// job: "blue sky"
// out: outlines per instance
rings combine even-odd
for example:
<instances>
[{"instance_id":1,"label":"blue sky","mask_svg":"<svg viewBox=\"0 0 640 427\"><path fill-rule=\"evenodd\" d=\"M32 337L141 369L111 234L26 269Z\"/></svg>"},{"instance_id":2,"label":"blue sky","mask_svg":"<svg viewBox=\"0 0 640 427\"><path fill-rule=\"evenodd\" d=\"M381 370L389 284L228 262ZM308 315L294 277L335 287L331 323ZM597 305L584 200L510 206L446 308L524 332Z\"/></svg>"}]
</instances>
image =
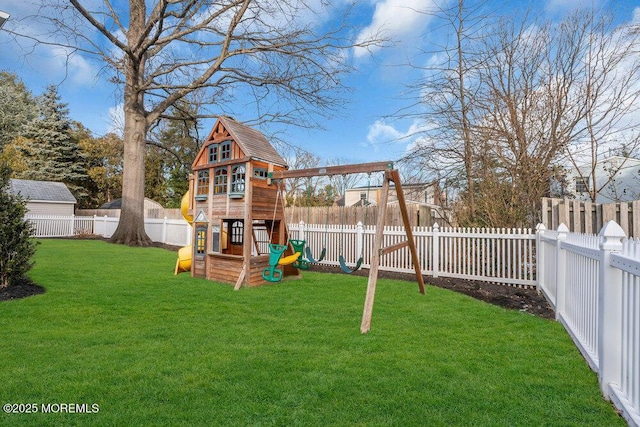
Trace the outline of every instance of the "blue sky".
<instances>
[{"instance_id":1,"label":"blue sky","mask_svg":"<svg viewBox=\"0 0 640 427\"><path fill-rule=\"evenodd\" d=\"M364 37L379 28L383 28L392 45L368 53L354 51L349 54L357 71L346 80L353 89L347 107L339 116L325 122L326 130L312 130L287 128L283 138L314 153L326 161L338 159L343 163L355 163L395 159L401 156L412 141L407 137L417 125L412 120L387 118L416 101L406 95L406 85L419 77L418 71L402 66L408 57L416 57L418 46L426 50L437 37L439 23L428 14L419 12L434 8L434 0L364 0L354 16L354 24L362 28L357 37ZM58 85L63 102L68 103L71 118L82 123L98 135L106 133L113 126L112 115L122 103L119 91L105 81L98 65L76 55L66 64L66 56L55 46L42 46L33 50L15 39L6 31L0 30L0 69L16 73L35 95L40 95L49 84ZM488 7L503 12L511 8L525 8L530 5L544 17L555 19L580 6L613 8L618 22L640 21L640 0L555 0L525 1L491 0ZM0 0L0 9L12 15L4 29L10 30L20 26L23 32L27 16L35 11L41 3L37 0ZM203 133L207 133L214 123L213 119L205 121ZM352 0L337 0L331 3L343 5ZM38 28L28 28L29 32L38 33Z\"/></svg>"}]
</instances>

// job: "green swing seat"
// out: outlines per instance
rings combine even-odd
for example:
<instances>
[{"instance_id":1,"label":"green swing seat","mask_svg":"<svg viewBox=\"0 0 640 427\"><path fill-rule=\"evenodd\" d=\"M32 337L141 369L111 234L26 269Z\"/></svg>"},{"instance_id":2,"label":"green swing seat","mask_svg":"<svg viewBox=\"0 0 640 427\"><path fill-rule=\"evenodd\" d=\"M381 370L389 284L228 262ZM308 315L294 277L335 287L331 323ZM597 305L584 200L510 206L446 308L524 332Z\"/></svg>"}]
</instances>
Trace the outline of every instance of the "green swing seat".
<instances>
[{"instance_id":1,"label":"green swing seat","mask_svg":"<svg viewBox=\"0 0 640 427\"><path fill-rule=\"evenodd\" d=\"M277 268L280 258L287 248L286 245L273 244L269 244L270 251L269 258L269 267L263 269L262 276L264 279L270 282L277 282L281 281L283 275L282 270Z\"/></svg>"},{"instance_id":2,"label":"green swing seat","mask_svg":"<svg viewBox=\"0 0 640 427\"><path fill-rule=\"evenodd\" d=\"M307 241L301 240L290 239L289 241L291 244L295 253L300 253L300 257L293 263L293 267L300 269L305 270L309 269L310 265L310 261L304 259L302 255L305 253L304 249Z\"/></svg>"},{"instance_id":3,"label":"green swing seat","mask_svg":"<svg viewBox=\"0 0 640 427\"><path fill-rule=\"evenodd\" d=\"M324 260L324 259L326 255L326 247L322 249L319 259L315 259L312 254L311 249L308 245L306 248L306 256L310 263L318 263Z\"/></svg>"},{"instance_id":4,"label":"green swing seat","mask_svg":"<svg viewBox=\"0 0 640 427\"><path fill-rule=\"evenodd\" d=\"M345 259L343 255L339 255L339 263L341 268L344 273L349 274L350 274L360 269L362 265L363 261L363 257L361 255L358 259L355 266L351 268L346 263Z\"/></svg>"}]
</instances>

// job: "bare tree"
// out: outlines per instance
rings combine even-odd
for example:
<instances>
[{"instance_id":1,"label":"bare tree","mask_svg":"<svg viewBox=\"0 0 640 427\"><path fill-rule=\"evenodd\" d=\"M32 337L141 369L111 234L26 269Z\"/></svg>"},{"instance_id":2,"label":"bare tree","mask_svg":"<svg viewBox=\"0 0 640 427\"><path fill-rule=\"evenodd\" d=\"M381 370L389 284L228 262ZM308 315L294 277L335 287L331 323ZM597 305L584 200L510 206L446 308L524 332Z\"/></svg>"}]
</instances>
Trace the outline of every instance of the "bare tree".
<instances>
[{"instance_id":1,"label":"bare tree","mask_svg":"<svg viewBox=\"0 0 640 427\"><path fill-rule=\"evenodd\" d=\"M426 165L432 163L445 179L457 179L461 192L455 215L466 225L504 227L533 226L538 219L540 198L550 193L550 180L564 157L577 158L576 146L590 140L595 144L628 132L635 123L623 121L636 106L638 61L631 61L629 40L594 23L592 11L579 11L557 24L534 19L527 14L484 21L472 37L462 37L461 15L450 12L444 16L459 18L449 21L453 41L465 40L467 44L439 52L441 69L431 68L429 77L415 86L425 93L420 100L426 108L423 137L410 156ZM459 0L457 12L464 11L464 2ZM626 141L636 148L637 136Z\"/></svg>"},{"instance_id":2,"label":"bare tree","mask_svg":"<svg viewBox=\"0 0 640 427\"><path fill-rule=\"evenodd\" d=\"M312 126L317 113L328 114L340 105L341 76L349 70L345 50L354 46L344 20L330 31L319 31L312 23L314 17L324 16L324 10L315 10L305 1L235 0L143 0L88 2L77 0L44 0L39 18L54 23L57 37L66 37L55 42L88 55L93 55L115 73L112 79L123 86L124 116L124 163L121 219L111 241L133 245L145 245L150 242L144 231L143 205L144 195L144 156L148 129L175 104L194 91L206 93L207 102L218 112L228 110L235 100L251 96L257 111L255 123L273 120L300 126ZM367 40L357 45L366 48L380 40Z\"/></svg>"},{"instance_id":3,"label":"bare tree","mask_svg":"<svg viewBox=\"0 0 640 427\"><path fill-rule=\"evenodd\" d=\"M596 16L590 10L576 14L566 22L567 32L584 34L584 45L568 47L580 54L579 66L575 71L580 77L579 84L575 86L576 95L571 97L581 106L582 115L575 128L572 140L566 151L566 159L572 170L576 172L573 177L581 183L586 184L588 197L595 203L598 194L605 188L614 188L614 180L618 173L627 167L627 158L640 155L640 118L637 114L640 110L640 53L637 49L640 33L635 32L632 26L613 27L611 17L607 16ZM624 159L619 162L609 162L606 169L596 167L599 161L613 152Z\"/></svg>"},{"instance_id":4,"label":"bare tree","mask_svg":"<svg viewBox=\"0 0 640 427\"><path fill-rule=\"evenodd\" d=\"M458 188L471 217L475 216L474 167L477 147L473 135L474 110L475 94L478 90L479 80L477 74L478 67L483 61L482 53L474 49L489 24L489 18L485 13L486 1L471 2L463 0L459 0L448 8L441 8L436 15L447 35L441 48L421 52L429 58L426 66L409 65L423 70L426 76L408 87L411 93L421 93L418 103L420 107L417 113L400 115L417 118L424 123L419 128L420 136L414 147L402 161L411 165L419 164L413 170L426 170L431 172L428 180L436 179Z\"/></svg>"},{"instance_id":5,"label":"bare tree","mask_svg":"<svg viewBox=\"0 0 640 427\"><path fill-rule=\"evenodd\" d=\"M284 186L285 196L288 205L306 206L308 203L306 199L310 196L306 193L311 191L311 195L315 194L315 188L320 178L295 178L287 180ZM320 163L320 158L316 155L298 147L288 146L284 151L283 156L287 162L288 166L292 169L317 168Z\"/></svg>"}]
</instances>

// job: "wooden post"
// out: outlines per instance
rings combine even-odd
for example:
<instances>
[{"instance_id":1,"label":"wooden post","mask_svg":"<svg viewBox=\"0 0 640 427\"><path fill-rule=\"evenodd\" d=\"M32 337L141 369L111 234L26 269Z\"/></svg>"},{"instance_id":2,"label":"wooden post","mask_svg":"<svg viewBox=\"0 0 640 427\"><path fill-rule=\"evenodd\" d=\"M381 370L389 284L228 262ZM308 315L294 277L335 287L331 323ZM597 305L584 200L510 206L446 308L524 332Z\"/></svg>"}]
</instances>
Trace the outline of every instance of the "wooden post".
<instances>
[{"instance_id":1,"label":"wooden post","mask_svg":"<svg viewBox=\"0 0 640 427\"><path fill-rule=\"evenodd\" d=\"M398 170L392 170L385 173L394 183L397 197L401 212L408 243L415 272L421 294L425 294L424 282L414 240L409 216L405 200Z\"/></svg>"},{"instance_id":2,"label":"wooden post","mask_svg":"<svg viewBox=\"0 0 640 427\"><path fill-rule=\"evenodd\" d=\"M243 248L243 267L234 289L238 290L243 283L249 286L251 273L252 245L250 243L253 239L253 198L253 168L251 162L247 162L245 168L244 220L244 230L243 237L244 241Z\"/></svg>"},{"instance_id":3,"label":"wooden post","mask_svg":"<svg viewBox=\"0 0 640 427\"><path fill-rule=\"evenodd\" d=\"M385 179L382 190L380 205L378 212L372 257L370 263L370 268L362 320L361 329L362 334L369 332L370 328L378 274L380 254L380 249L382 245L386 212L389 190L389 179Z\"/></svg>"}]
</instances>

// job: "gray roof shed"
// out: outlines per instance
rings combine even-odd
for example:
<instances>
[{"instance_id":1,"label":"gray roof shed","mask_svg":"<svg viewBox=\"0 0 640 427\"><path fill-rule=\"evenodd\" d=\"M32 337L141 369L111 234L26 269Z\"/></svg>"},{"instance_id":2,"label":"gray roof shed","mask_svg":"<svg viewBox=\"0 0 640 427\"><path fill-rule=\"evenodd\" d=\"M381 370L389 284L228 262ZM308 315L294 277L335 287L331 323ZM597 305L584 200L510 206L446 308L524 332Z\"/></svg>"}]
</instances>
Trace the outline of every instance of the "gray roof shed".
<instances>
[{"instance_id":1,"label":"gray roof shed","mask_svg":"<svg viewBox=\"0 0 640 427\"><path fill-rule=\"evenodd\" d=\"M68 203L75 204L77 201L65 184L61 182L43 181L16 179L10 179L10 188L13 193L18 194L24 199L33 202L41 201L42 202L49 202Z\"/></svg>"}]
</instances>

